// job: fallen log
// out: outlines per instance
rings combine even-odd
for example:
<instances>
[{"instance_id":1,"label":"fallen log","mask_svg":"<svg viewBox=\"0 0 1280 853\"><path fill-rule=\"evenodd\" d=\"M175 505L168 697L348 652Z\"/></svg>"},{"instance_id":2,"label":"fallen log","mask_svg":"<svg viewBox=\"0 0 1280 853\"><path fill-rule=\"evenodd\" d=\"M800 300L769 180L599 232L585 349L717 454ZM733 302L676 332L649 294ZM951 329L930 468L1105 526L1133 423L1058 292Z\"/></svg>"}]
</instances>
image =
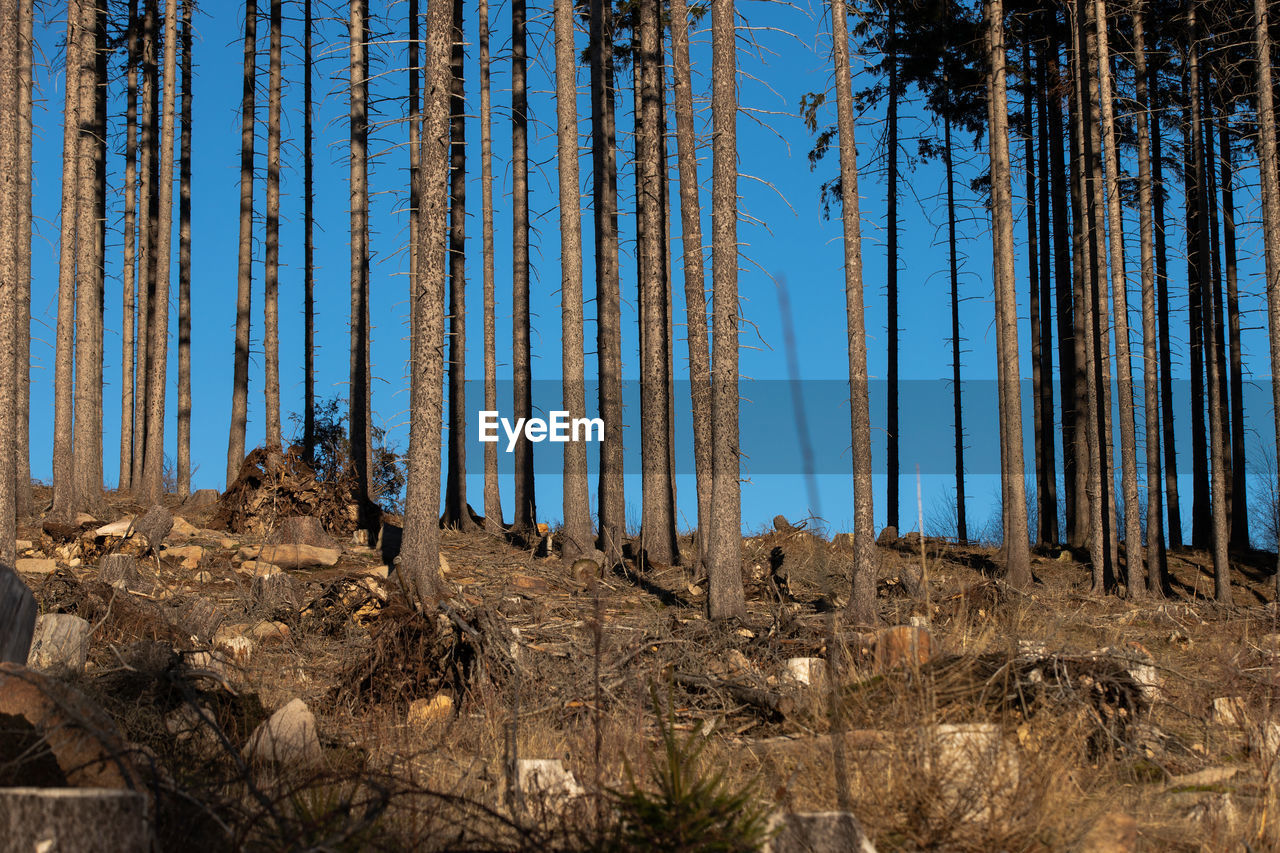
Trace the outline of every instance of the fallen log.
<instances>
[{"instance_id":1,"label":"fallen log","mask_svg":"<svg viewBox=\"0 0 1280 853\"><path fill-rule=\"evenodd\" d=\"M754 688L734 682L706 676L677 672L674 675L676 683L699 690L714 691L724 691L737 701L775 718L784 718L793 714L795 709L794 700L784 695Z\"/></svg>"}]
</instances>

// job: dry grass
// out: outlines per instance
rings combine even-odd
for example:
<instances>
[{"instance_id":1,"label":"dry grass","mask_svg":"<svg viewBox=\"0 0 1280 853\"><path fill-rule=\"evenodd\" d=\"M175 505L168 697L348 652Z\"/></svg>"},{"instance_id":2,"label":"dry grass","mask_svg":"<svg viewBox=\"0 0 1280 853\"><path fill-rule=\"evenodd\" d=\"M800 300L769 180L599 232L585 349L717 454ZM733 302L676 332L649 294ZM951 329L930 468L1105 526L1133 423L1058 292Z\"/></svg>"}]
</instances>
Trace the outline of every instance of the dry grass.
<instances>
[{"instance_id":1,"label":"dry grass","mask_svg":"<svg viewBox=\"0 0 1280 853\"><path fill-rule=\"evenodd\" d=\"M1116 813L1135 818L1140 850L1275 849L1280 844L1276 650L1266 636L1277 630L1267 558L1242 557L1237 598L1249 604L1226 611L1205 600L1205 554L1175 554L1172 598L1146 602L1089 597L1086 568L1050 552L1034 558L1037 585L1027 594L1010 591L996 579L993 551L925 541L929 596L919 587L919 545L884 550L878 604L886 624L927 619L935 645L933 661L881 671L874 668L867 635L833 628L829 611L849 585L847 549L799 529L744 540L750 615L741 625L715 626L704 620L702 580L677 567L607 574L583 591L556 557L537 558L487 534L444 534L452 597L442 613L418 617L395 598L353 597L356 580L379 561L372 551L351 548L335 569L296 575L313 610L290 619L287 642L258 646L245 669L222 665L216 679L191 662L206 645L171 630L173 602L205 596L225 612L227 623L255 620L247 584L221 551L210 557L206 584L163 562L155 579L170 601L105 590L90 567L54 576L40 592L43 608L81 612L100 625L81 688L98 698L144 755L155 786L160 839L187 838L193 825L211 849L598 849L617 841L613 793L625 788L628 767L640 781L664 758L652 690L670 704L676 732L702 731L701 769L721 769L730 788L752 786L762 808L807 811L849 805L880 850L1080 850L1092 828ZM327 765L315 772L266 776L245 767L238 752L266 713L298 696L317 714ZM560 758L587 792L569 803L513 797L512 769L517 758ZM994 725L1001 746L978 757L979 772L956 773L939 746L939 724ZM788 658L839 656L841 683L801 688L788 679ZM410 703L439 692L452 696L454 713L429 723L409 723ZM1213 699L1239 697L1235 717L1215 716ZM1143 692L1140 665L1160 676L1155 692Z\"/></svg>"}]
</instances>

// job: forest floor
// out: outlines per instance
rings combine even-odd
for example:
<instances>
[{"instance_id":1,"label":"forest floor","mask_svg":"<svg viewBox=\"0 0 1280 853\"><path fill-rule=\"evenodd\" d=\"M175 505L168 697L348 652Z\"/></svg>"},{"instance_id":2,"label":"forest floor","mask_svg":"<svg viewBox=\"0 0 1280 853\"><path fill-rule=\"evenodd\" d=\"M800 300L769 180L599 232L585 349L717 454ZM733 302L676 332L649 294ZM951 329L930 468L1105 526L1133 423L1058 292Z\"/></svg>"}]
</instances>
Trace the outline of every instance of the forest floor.
<instances>
[{"instance_id":1,"label":"forest floor","mask_svg":"<svg viewBox=\"0 0 1280 853\"><path fill-rule=\"evenodd\" d=\"M712 624L705 617L705 580L680 567L650 566L577 579L544 540L529 549L480 531L442 533L449 597L436 614L418 615L406 606L380 552L344 536L334 566L283 570L270 582L253 577L273 571L249 550L268 535L212 529L218 505L167 504L182 520L154 558L141 543L96 533L95 526L138 515L146 508L109 495L109 505L71 535L32 517L19 525L25 579L45 613L76 613L92 625L87 666L57 675L109 714L153 803L159 849L642 849L641 838L712 836L748 847L760 838L751 816L849 809L879 850L1259 850L1280 848L1280 627L1272 600L1275 555L1244 552L1233 557L1234 608L1214 605L1208 555L1184 549L1170 555L1170 588L1160 600L1090 595L1088 569L1069 551L1035 551L1033 587L1022 593L1003 585L992 549L907 537L881 544L876 628L839 624L853 556L842 536L833 542L786 523L742 540L749 615L738 623ZM252 733L271 713L298 698L313 712L320 746L272 766L245 758ZM558 759L575 779L559 792L520 778L523 759ZM136 554L139 573L110 585L100 579L100 558L109 552ZM803 657L838 664L806 678Z\"/></svg>"}]
</instances>

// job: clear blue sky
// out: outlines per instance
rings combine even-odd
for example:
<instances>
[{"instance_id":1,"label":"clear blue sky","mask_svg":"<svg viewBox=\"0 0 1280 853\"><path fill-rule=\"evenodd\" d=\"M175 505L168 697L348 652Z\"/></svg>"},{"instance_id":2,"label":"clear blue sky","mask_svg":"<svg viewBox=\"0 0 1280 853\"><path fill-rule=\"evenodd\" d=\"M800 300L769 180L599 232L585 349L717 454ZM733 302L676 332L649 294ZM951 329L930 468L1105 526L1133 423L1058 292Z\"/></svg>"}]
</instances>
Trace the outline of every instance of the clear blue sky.
<instances>
[{"instance_id":1,"label":"clear blue sky","mask_svg":"<svg viewBox=\"0 0 1280 853\"><path fill-rule=\"evenodd\" d=\"M834 158L811 173L806 155L811 139L795 111L802 93L829 90L831 79L825 5L739 2L739 166L743 377L784 381L788 374L774 277L786 276L796 325L800 376L807 381L805 411L820 459L816 481L821 513L832 529L849 529L853 516L846 401L839 382L848 378L840 222L822 219L817 189L836 169ZM236 267L243 8L205 3L195 22L193 238L193 488L223 488L231 385ZM946 457L950 444L950 336L943 173L935 163L905 171L901 195L902 527L915 528L915 465L921 464L926 528L954 488ZM372 107L377 129L371 142L371 216L374 418L401 451L407 447L407 214L407 154L404 123L406 1L373 0ZM317 395L346 396L349 297L345 22L316 13ZM32 372L32 469L45 480L51 472L53 327L55 318L61 133L63 9L55 5L37 25L38 48L49 64L37 72ZM535 380L559 380L559 253L549 5L530 8ZM302 335L301 4L286 3L283 206L280 296L283 418L302 409ZM779 512L796 519L816 511L790 447L796 417L781 386L764 383L755 402L744 402L743 526L757 529ZM983 170L984 152L957 135L966 381L995 377L988 220L967 182ZM499 374L510 377L509 6L492 7ZM872 113L859 129L868 344L872 379L885 376L885 188L881 169L880 116ZM103 460L109 487L118 468L122 139L111 136ZM468 90L468 377L482 378L477 21L469 7ZM1245 359L1255 377L1269 377L1254 193L1238 192L1246 334ZM997 507L998 468L978 461L996 447L990 389L978 384L966 408L974 463L968 483L971 531L980 531ZM260 443L263 433L261 334L262 229L258 216L248 445ZM588 73L580 67L578 100L585 235L584 290L594 295L591 248ZM537 459L539 516L553 521L560 516L559 452L543 444ZM624 375L636 378L635 278L629 255L623 259ZM629 96L619 118L623 240L632 239ZM678 212L673 206L677 364L682 377L686 358ZM265 12L259 27L259 211L263 200L267 31ZM709 38L704 22L694 34L694 95L704 108L709 86ZM1269 443L1269 393L1252 394L1250 452ZM903 152L915 153L915 137L937 132L916 103L905 106ZM1025 259L1018 257L1021 373L1029 378ZM176 323L172 323L167 455L175 449ZM685 473L677 483L682 528L695 523L693 477ZM1170 262L1175 308L1185 307L1179 237L1171 237ZM709 114L702 110L700 180L710 189ZM882 440L876 447L876 525L885 519ZM481 458L469 458L471 505L481 509ZM1131 306L1138 307L1136 237L1129 237ZM113 79L112 134L123 132L119 75ZM639 522L639 476L628 478L628 516ZM677 432L680 471L691 471L689 431ZM470 433L483 398L475 385L467 406ZM1172 321L1176 351L1185 341L1185 312ZM594 301L586 305L588 349L594 349ZM1026 408L1027 470L1031 474L1030 409ZM1021 172L1015 172L1014 199L1022 200ZM885 421L873 409L873 426L881 437ZM504 499L509 513L511 479L504 476ZM1019 252L1026 231L1018 209ZM628 434L629 454L639 444L637 432ZM1257 181L1246 161L1242 181ZM1175 193L1169 221L1181 215Z\"/></svg>"}]
</instances>

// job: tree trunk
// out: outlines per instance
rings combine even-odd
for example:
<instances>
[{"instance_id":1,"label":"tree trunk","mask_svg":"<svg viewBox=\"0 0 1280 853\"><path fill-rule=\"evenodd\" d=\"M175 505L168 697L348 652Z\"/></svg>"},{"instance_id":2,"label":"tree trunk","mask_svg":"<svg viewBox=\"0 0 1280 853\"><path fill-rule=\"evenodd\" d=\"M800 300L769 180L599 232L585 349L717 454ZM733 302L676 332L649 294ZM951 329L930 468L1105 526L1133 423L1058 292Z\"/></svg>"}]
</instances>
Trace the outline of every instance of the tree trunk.
<instances>
[{"instance_id":1,"label":"tree trunk","mask_svg":"<svg viewBox=\"0 0 1280 853\"><path fill-rule=\"evenodd\" d=\"M963 543L968 540L964 462L964 435L962 403L959 269L955 198L955 183L950 108L943 115L944 133L944 159L946 183L951 318L952 375L955 466L956 535L959 542Z\"/></svg>"},{"instance_id":2,"label":"tree trunk","mask_svg":"<svg viewBox=\"0 0 1280 853\"><path fill-rule=\"evenodd\" d=\"M668 451L669 409L667 360L669 321L667 314L667 284L662 213L662 167L664 162L660 118L662 108L658 80L662 65L659 17L661 10L657 0L643 0L639 5L637 72L639 87L636 140L637 184L637 265L639 276L640 320L643 331L640 350L641 396L642 548L645 560L668 565L678 562L674 510L671 495L672 473Z\"/></svg>"},{"instance_id":3,"label":"tree trunk","mask_svg":"<svg viewBox=\"0 0 1280 853\"><path fill-rule=\"evenodd\" d=\"M1044 376L1042 369L1043 349L1040 322L1040 255L1038 242L1039 216L1036 188L1037 174L1035 144L1035 124L1033 119L1030 39L1024 37L1022 47L1022 98L1027 240L1030 349L1032 368L1033 450L1037 516L1035 542L1040 546L1051 541L1046 535L1047 523L1045 502L1049 489L1045 465L1046 458L1045 447L1050 444L1053 431L1053 418L1050 410L1047 426L1041 404Z\"/></svg>"},{"instance_id":4,"label":"tree trunk","mask_svg":"<svg viewBox=\"0 0 1280 853\"><path fill-rule=\"evenodd\" d=\"M1042 52L1038 52L1036 87L1028 86L1028 96L1037 103L1037 142L1039 161L1039 225L1040 231L1038 312L1031 315L1032 327L1039 326L1040 350L1039 368L1041 380L1036 402L1044 432L1042 436L1042 460L1045 488L1037 493L1040 499L1038 514L1041 537L1046 542L1055 544L1060 541L1058 520L1057 473L1054 430L1053 291L1051 284L1051 247L1048 148L1047 102L1042 92L1046 77ZM1026 57L1029 75L1030 54Z\"/></svg>"},{"instance_id":5,"label":"tree trunk","mask_svg":"<svg viewBox=\"0 0 1280 853\"><path fill-rule=\"evenodd\" d=\"M98 0L90 0L80 5L81 17L79 63L75 68L80 77L81 108L77 148L79 164L77 178L78 185L76 267L76 294L74 424L72 450L74 470L73 489L76 511L95 510L102 501L101 387L102 383L102 266L98 251L97 183L101 178L97 165L97 102L99 81L97 60Z\"/></svg>"},{"instance_id":6,"label":"tree trunk","mask_svg":"<svg viewBox=\"0 0 1280 853\"><path fill-rule=\"evenodd\" d=\"M898 387L898 266L899 262L898 239L898 107L899 91L896 49L896 2L887 4L888 115L887 168L887 264L886 268L887 352L886 381L886 445L887 523L896 529L899 525L900 473Z\"/></svg>"},{"instance_id":7,"label":"tree trunk","mask_svg":"<svg viewBox=\"0 0 1280 853\"><path fill-rule=\"evenodd\" d=\"M370 437L369 340L368 164L367 160L368 112L367 30L365 0L351 0L349 7L349 117L350 139L349 181L350 239L350 325L348 424L351 463L355 474L358 499L363 505L370 499L371 446ZM366 506L361 506L361 516L364 524Z\"/></svg>"},{"instance_id":8,"label":"tree trunk","mask_svg":"<svg viewBox=\"0 0 1280 853\"><path fill-rule=\"evenodd\" d=\"M1001 457L1003 470L1002 495L1004 527L1003 554L1007 581L1016 588L1024 588L1031 583L1025 484L1023 473L1021 405L1018 365L1016 286L1014 256L1012 196L1008 138L1008 117L1005 61L1003 0L986 0L987 38L991 67L989 83L991 120L989 133L992 182L993 249L995 268L996 332L999 365Z\"/></svg>"},{"instance_id":9,"label":"tree trunk","mask_svg":"<svg viewBox=\"0 0 1280 853\"><path fill-rule=\"evenodd\" d=\"M1145 588L1144 559L1137 480L1136 420L1134 406L1128 318L1126 263L1123 239L1123 220L1121 200L1121 180L1117 147L1106 6L1105 0L1095 0L1094 11L1096 34L1098 80L1108 207L1111 285L1114 313L1121 441L1122 492L1124 499L1125 544L1128 588Z\"/></svg>"},{"instance_id":10,"label":"tree trunk","mask_svg":"<svg viewBox=\"0 0 1280 853\"><path fill-rule=\"evenodd\" d=\"M866 626L876 624L875 590L877 563L874 529L869 391L866 345L857 164L847 18L844 0L830 0L836 89L839 147L850 395L854 501L854 564L851 593L846 614L853 624Z\"/></svg>"},{"instance_id":11,"label":"tree trunk","mask_svg":"<svg viewBox=\"0 0 1280 853\"><path fill-rule=\"evenodd\" d=\"M34 23L33 0L18 0L18 82L17 109L18 131L18 159L17 256L16 260L17 284L15 317L16 443L16 482L15 509L17 517L26 517L32 510L32 490L30 458L30 367L32 196L32 147L33 125L32 106Z\"/></svg>"},{"instance_id":12,"label":"tree trunk","mask_svg":"<svg viewBox=\"0 0 1280 853\"><path fill-rule=\"evenodd\" d=\"M312 0L303 0L304 12L303 57L303 92L304 102L303 135L304 205L303 221L304 283L304 383L303 454L308 463L313 463L316 440L315 428L314 299L314 169L313 156L312 29ZM411 245L411 256L416 255L416 240ZM411 177L416 191L416 177ZM417 146L411 138L411 145ZM411 120L411 129L415 126Z\"/></svg>"},{"instance_id":13,"label":"tree trunk","mask_svg":"<svg viewBox=\"0 0 1280 853\"><path fill-rule=\"evenodd\" d=\"M515 419L532 417L532 390L530 304L529 195L528 172L528 111L526 59L527 28L525 0L512 0L512 59L512 179L513 255L512 261L513 317L513 411ZM517 441L514 451L514 509L513 525L519 532L535 530L536 514L532 444L522 436Z\"/></svg>"},{"instance_id":14,"label":"tree trunk","mask_svg":"<svg viewBox=\"0 0 1280 853\"><path fill-rule=\"evenodd\" d=\"M1212 532L1209 473L1206 455L1205 406L1205 322L1204 307L1209 265L1203 191L1204 180L1198 91L1199 87L1196 44L1193 36L1189 51L1192 58L1187 64L1187 76L1184 80L1188 109L1188 119L1184 131L1184 167L1187 222L1188 302L1191 360L1193 485L1192 546L1198 548L1208 548ZM1189 6L1188 17L1192 19L1194 14Z\"/></svg>"},{"instance_id":15,"label":"tree trunk","mask_svg":"<svg viewBox=\"0 0 1280 853\"><path fill-rule=\"evenodd\" d=\"M265 372L264 387L265 409L265 443L268 448L279 450L282 446L280 398L279 320L278 299L279 267L280 163L280 144L282 17L282 0L270 0L270 11L267 164L265 209L264 314L263 340Z\"/></svg>"},{"instance_id":16,"label":"tree trunk","mask_svg":"<svg viewBox=\"0 0 1280 853\"><path fill-rule=\"evenodd\" d=\"M170 262L172 222L173 150L176 92L177 14L176 3L166 4L164 19L164 60L162 112L160 138L164 143L160 151L158 198L159 209L156 260L156 294L150 327L154 336L150 345L152 364L149 378L147 440L143 479L143 497L149 503L158 503L163 495L164 433Z\"/></svg>"},{"instance_id":17,"label":"tree trunk","mask_svg":"<svg viewBox=\"0 0 1280 853\"><path fill-rule=\"evenodd\" d=\"M1253 9L1255 21L1254 41L1258 107L1258 140L1267 300L1269 346L1272 372L1273 411L1280 412L1280 330L1280 173L1278 169L1275 119L1271 69L1272 58L1270 40L1267 0L1255 0ZM1274 418L1277 459L1280 459L1280 418ZM1276 600L1280 602L1280 564L1276 576Z\"/></svg>"},{"instance_id":18,"label":"tree trunk","mask_svg":"<svg viewBox=\"0 0 1280 853\"><path fill-rule=\"evenodd\" d=\"M1143 360L1147 504L1146 535L1147 568L1144 583L1134 583L1134 592L1162 596L1166 571L1161 492L1161 462L1159 422L1159 378L1156 325L1156 274L1155 270L1149 123L1150 119L1142 5L1140 1L1133 11L1134 75L1137 101L1139 224L1140 236Z\"/></svg>"},{"instance_id":19,"label":"tree trunk","mask_svg":"<svg viewBox=\"0 0 1280 853\"><path fill-rule=\"evenodd\" d=\"M489 33L488 7L487 0L479 0L478 8L479 28L482 218L483 333L484 345L484 404L487 411L497 411L495 262L494 257L493 198ZM494 534L502 532L503 524L496 443L486 443L484 447L484 510L486 530ZM412 8L415 18L411 43L412 57L411 65L416 65L417 51L416 0L412 0ZM414 153L413 173L417 172L417 130L415 122L411 122L411 146ZM417 114L417 82L415 69L411 84L412 114ZM417 234L416 177L412 209L415 220L413 234ZM416 250L417 242L415 238L412 246Z\"/></svg>"},{"instance_id":20,"label":"tree trunk","mask_svg":"<svg viewBox=\"0 0 1280 853\"><path fill-rule=\"evenodd\" d=\"M252 266L255 110L257 0L246 0L241 117L241 157L237 296L232 407L226 478L227 487L236 479L245 456L252 287Z\"/></svg>"},{"instance_id":21,"label":"tree trunk","mask_svg":"<svg viewBox=\"0 0 1280 853\"><path fill-rule=\"evenodd\" d=\"M0 444L5 450L0 456L0 565L11 567L16 564L17 461L18 443L18 371L19 303L23 289L19 276L21 265L19 256L26 253L19 244L21 212L26 203L22 198L27 183L21 176L21 89L26 89L19 43L26 24L19 21L29 15L29 9L19 10L18 0L3 0L0 4L0 110L7 116L18 116L19 120L6 122L0 130Z\"/></svg>"},{"instance_id":22,"label":"tree trunk","mask_svg":"<svg viewBox=\"0 0 1280 853\"><path fill-rule=\"evenodd\" d=\"M450 148L449 286L448 377L448 461L443 522L445 526L469 529L473 526L466 504L466 395L465 374L466 350L465 295L466 145L465 132L463 0L453 0L454 21L451 53Z\"/></svg>"},{"instance_id":23,"label":"tree trunk","mask_svg":"<svg viewBox=\"0 0 1280 853\"><path fill-rule=\"evenodd\" d=\"M179 262L178 371L179 375L177 484L179 497L190 495L191 477L191 416L192 400L191 377L191 187L192 170L191 151L192 116L192 19L191 0L181 0L182 32L181 40L182 60L182 78L180 132L179 203Z\"/></svg>"},{"instance_id":24,"label":"tree trunk","mask_svg":"<svg viewBox=\"0 0 1280 853\"><path fill-rule=\"evenodd\" d=\"M75 153L78 140L80 91L79 56L80 0L67 0L66 79L63 121L63 144L59 258L59 289L55 344L55 408L52 468L53 478L52 512L55 517L66 517L74 514L74 495L72 450L73 434L73 399L74 325L76 294L75 257L77 238L77 204L79 160Z\"/></svg>"},{"instance_id":25,"label":"tree trunk","mask_svg":"<svg viewBox=\"0 0 1280 853\"><path fill-rule=\"evenodd\" d=\"M609 0L590 0L591 88L594 217L599 411L605 423L605 437L601 444L598 485L599 547L611 566L621 562L625 525L624 450L622 402L620 293L618 251L616 134L613 47L614 32L612 10ZM706 533L700 522L699 541Z\"/></svg>"},{"instance_id":26,"label":"tree trunk","mask_svg":"<svg viewBox=\"0 0 1280 853\"><path fill-rule=\"evenodd\" d=\"M684 274L684 279L695 470L696 478L699 561L705 564L705 536L709 522L711 489L710 431L710 360L707 327L705 278L690 59L688 10L686 0L674 0L671 12L673 75Z\"/></svg>"},{"instance_id":27,"label":"tree trunk","mask_svg":"<svg viewBox=\"0 0 1280 853\"><path fill-rule=\"evenodd\" d=\"M439 569L439 542L440 448L443 408L444 283L446 267L444 233L446 228L449 136L450 46L452 34L452 12L449 4L434 2L427 6L424 52L425 88L418 191L419 215L418 277L410 284L412 336L410 441L408 454L404 537L399 569L405 579L410 599L423 611L431 610L444 589Z\"/></svg>"},{"instance_id":28,"label":"tree trunk","mask_svg":"<svg viewBox=\"0 0 1280 853\"><path fill-rule=\"evenodd\" d=\"M1230 129L1230 117L1224 113L1221 121L1220 134L1223 239L1225 261L1227 309L1229 331L1230 399L1230 448L1232 493L1230 542L1233 547L1247 550L1249 546L1243 392L1244 384L1238 282L1234 192L1234 158Z\"/></svg>"},{"instance_id":29,"label":"tree trunk","mask_svg":"<svg viewBox=\"0 0 1280 853\"><path fill-rule=\"evenodd\" d=\"M712 62L712 278L713 282L712 375L712 484L711 527L707 537L708 615L713 620L745 617L745 597L741 568L741 519L739 469L737 226L736 37L734 0L711 0Z\"/></svg>"}]
</instances>

